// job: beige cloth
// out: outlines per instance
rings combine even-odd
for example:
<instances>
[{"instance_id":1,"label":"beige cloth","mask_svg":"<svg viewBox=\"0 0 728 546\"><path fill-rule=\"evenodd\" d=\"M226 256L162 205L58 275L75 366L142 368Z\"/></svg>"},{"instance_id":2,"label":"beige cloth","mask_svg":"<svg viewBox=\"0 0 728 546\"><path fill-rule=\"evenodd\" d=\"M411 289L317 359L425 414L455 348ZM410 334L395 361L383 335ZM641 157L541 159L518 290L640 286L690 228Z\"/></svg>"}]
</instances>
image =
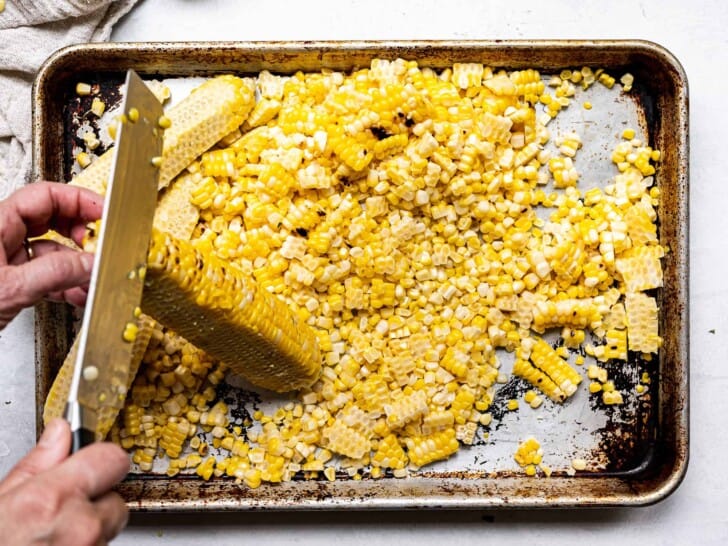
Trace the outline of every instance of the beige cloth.
<instances>
[{"instance_id":1,"label":"beige cloth","mask_svg":"<svg viewBox=\"0 0 728 546\"><path fill-rule=\"evenodd\" d=\"M138 0L6 0L6 8L0 15L0 200L29 181L31 168L31 88L36 73L42 64L54 51L72 44L107 40L110 35L112 26L133 7Z\"/></svg>"}]
</instances>

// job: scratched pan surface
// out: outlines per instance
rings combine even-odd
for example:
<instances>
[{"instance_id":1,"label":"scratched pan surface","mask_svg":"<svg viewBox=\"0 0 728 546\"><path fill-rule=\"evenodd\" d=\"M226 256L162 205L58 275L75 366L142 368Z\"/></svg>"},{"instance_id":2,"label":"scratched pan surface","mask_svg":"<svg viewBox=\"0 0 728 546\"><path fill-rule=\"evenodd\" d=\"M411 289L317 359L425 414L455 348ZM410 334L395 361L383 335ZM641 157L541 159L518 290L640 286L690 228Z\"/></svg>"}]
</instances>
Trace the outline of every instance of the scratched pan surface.
<instances>
[{"instance_id":1,"label":"scratched pan surface","mask_svg":"<svg viewBox=\"0 0 728 546\"><path fill-rule=\"evenodd\" d=\"M663 195L658 217L661 240L671 248L664 261L665 286L657 292L663 345L658 358L646 363L632 353L627 363L606 364L627 402L622 407L605 407L582 386L574 397L560 407L547 401L537 410L505 411L507 399L521 398L528 386L515 378L498 387L492 409L493 423L479 430L475 446L462 448L454 458L411 473L407 478L349 480L343 472L335 482L298 480L251 490L223 477L205 482L195 476L166 477L159 468L150 474L132 473L119 489L131 508L139 510L361 509L623 506L648 504L664 498L679 485L688 464L688 263L687 259L688 145L688 99L686 74L671 54L653 43L629 41L542 41L468 42L346 42L101 44L68 48L52 57L38 75L34 92L34 174L37 179L70 179L74 146L82 145L81 134L90 129L102 132L107 116L94 126L85 113L89 106L74 94L75 82L84 81L99 85L100 93L111 108L119 102L119 87L125 71L131 67L148 79L165 80L177 101L204 77L224 72L251 76L264 69L283 74L324 69L345 70L367 66L374 57L415 59L422 65L441 69L455 62L478 62L507 69L536 68L545 76L585 65L604 68L616 77L628 71L635 75L636 85L629 95L597 85L577 95L576 100L549 125L552 138L575 129L585 142L575 161L581 174L580 187L602 186L616 173L608 158L624 127L636 128L639 137L664 153L655 181ZM39 415L52 379L73 339L76 318L67 307L43 303L36 312L36 401ZM542 444L545 462L555 470L551 478L527 478L511 458L518 442L533 434ZM220 394L235 406L234 417L280 404L280 399L241 388L231 378ZM652 377L648 392L638 397L633 389L644 371ZM567 472L574 457L588 460L587 470L571 477ZM507 353L501 353L502 369L508 374L512 363ZM582 108L584 100L592 103L592 110Z\"/></svg>"}]
</instances>

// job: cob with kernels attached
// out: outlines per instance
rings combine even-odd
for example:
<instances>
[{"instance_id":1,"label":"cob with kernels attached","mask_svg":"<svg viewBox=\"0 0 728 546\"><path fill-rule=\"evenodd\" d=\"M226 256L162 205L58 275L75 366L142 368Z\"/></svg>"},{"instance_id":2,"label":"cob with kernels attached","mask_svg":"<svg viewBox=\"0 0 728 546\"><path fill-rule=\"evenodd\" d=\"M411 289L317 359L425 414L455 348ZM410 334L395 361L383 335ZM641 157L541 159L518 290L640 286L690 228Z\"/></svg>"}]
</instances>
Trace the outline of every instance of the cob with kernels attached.
<instances>
[{"instance_id":1,"label":"cob with kernels attached","mask_svg":"<svg viewBox=\"0 0 728 546\"><path fill-rule=\"evenodd\" d=\"M280 299L257 286L254 280L233 266L212 255L205 255L187 242L178 240L169 235L154 231L150 248L144 295L142 305L150 314L211 355L223 361L234 371L258 386L280 392L290 391L311 385L320 376L321 360L316 335L309 327L299 321L298 316Z\"/></svg>"}]
</instances>

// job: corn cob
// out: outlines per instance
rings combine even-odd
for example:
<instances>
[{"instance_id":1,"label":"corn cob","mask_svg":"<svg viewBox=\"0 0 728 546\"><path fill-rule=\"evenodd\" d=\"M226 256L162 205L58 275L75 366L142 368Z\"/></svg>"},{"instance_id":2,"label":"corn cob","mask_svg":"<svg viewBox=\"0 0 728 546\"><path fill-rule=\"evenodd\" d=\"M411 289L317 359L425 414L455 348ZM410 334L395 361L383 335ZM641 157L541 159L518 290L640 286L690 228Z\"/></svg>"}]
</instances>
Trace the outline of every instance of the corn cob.
<instances>
[{"instance_id":1,"label":"corn cob","mask_svg":"<svg viewBox=\"0 0 728 546\"><path fill-rule=\"evenodd\" d=\"M277 297L257 287L253 279L245 276L242 272L212 255L205 256L190 244L154 230L150 250L142 307L158 320L173 329L189 341L230 366L231 370L241 375L255 385L279 392L294 390L311 385L320 376L321 360L316 335Z\"/></svg>"},{"instance_id":2,"label":"corn cob","mask_svg":"<svg viewBox=\"0 0 728 546\"><path fill-rule=\"evenodd\" d=\"M63 416L72 380L80 336L77 336L69 352L50 389L44 406L43 417L44 424L47 425L52 419ZM129 370L128 388L130 388L138 370L154 328L154 321L143 315L138 320L139 330L133 343L132 354ZM97 441L103 440L111 428L120 410L109 407L99 409L97 416L96 437Z\"/></svg>"},{"instance_id":3,"label":"corn cob","mask_svg":"<svg viewBox=\"0 0 728 546\"><path fill-rule=\"evenodd\" d=\"M655 299L642 293L638 292L636 293L629 293L626 295L625 304L628 328L628 342L629 350L647 353L657 352L661 344L661 339L658 334L658 309Z\"/></svg>"},{"instance_id":4,"label":"corn cob","mask_svg":"<svg viewBox=\"0 0 728 546\"><path fill-rule=\"evenodd\" d=\"M165 130L163 151L159 177L159 189L164 188L199 155L242 124L255 104L254 89L252 82L228 75L223 75L208 81L171 109L167 114L172 126ZM73 185L88 188L102 195L105 193L113 159L113 153L110 149L69 182Z\"/></svg>"}]
</instances>

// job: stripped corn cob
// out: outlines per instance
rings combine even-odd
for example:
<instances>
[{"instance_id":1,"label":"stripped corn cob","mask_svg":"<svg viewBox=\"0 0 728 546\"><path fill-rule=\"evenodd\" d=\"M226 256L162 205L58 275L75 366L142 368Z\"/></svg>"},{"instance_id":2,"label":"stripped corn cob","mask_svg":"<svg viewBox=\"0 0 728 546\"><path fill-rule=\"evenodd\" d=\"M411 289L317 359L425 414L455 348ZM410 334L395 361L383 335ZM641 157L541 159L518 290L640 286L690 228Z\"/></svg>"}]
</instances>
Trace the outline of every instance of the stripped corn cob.
<instances>
[{"instance_id":1,"label":"stripped corn cob","mask_svg":"<svg viewBox=\"0 0 728 546\"><path fill-rule=\"evenodd\" d=\"M164 188L186 167L200 154L243 123L254 105L254 88L252 82L228 75L224 75L210 80L168 111L167 115L172 125L165 131L162 161L159 176L159 188ZM90 189L102 195L105 194L113 158L113 151L109 150L71 180L70 184Z\"/></svg>"},{"instance_id":2,"label":"stripped corn cob","mask_svg":"<svg viewBox=\"0 0 728 546\"><path fill-rule=\"evenodd\" d=\"M61 368L55 378L46 399L43 412L43 422L47 425L52 419L63 416L72 380L77 354L80 336L77 336L72 347L65 359ZM139 330L133 343L132 356L129 367L129 376L127 388L129 388L133 382L151 336L154 326L154 321L143 315L138 320ZM96 428L96 437L97 441L103 440L111 428L120 410L110 407L105 407L98 410Z\"/></svg>"},{"instance_id":3,"label":"stripped corn cob","mask_svg":"<svg viewBox=\"0 0 728 546\"><path fill-rule=\"evenodd\" d=\"M319 376L321 364L317 340L313 331L299 320L284 303L275 296L257 287L254 280L245 276L242 272L212 255L206 256L186 242L178 240L155 230L152 239L142 307L161 322L173 328L188 340L229 365L231 369L256 385L280 392L289 391L311 385Z\"/></svg>"}]
</instances>

